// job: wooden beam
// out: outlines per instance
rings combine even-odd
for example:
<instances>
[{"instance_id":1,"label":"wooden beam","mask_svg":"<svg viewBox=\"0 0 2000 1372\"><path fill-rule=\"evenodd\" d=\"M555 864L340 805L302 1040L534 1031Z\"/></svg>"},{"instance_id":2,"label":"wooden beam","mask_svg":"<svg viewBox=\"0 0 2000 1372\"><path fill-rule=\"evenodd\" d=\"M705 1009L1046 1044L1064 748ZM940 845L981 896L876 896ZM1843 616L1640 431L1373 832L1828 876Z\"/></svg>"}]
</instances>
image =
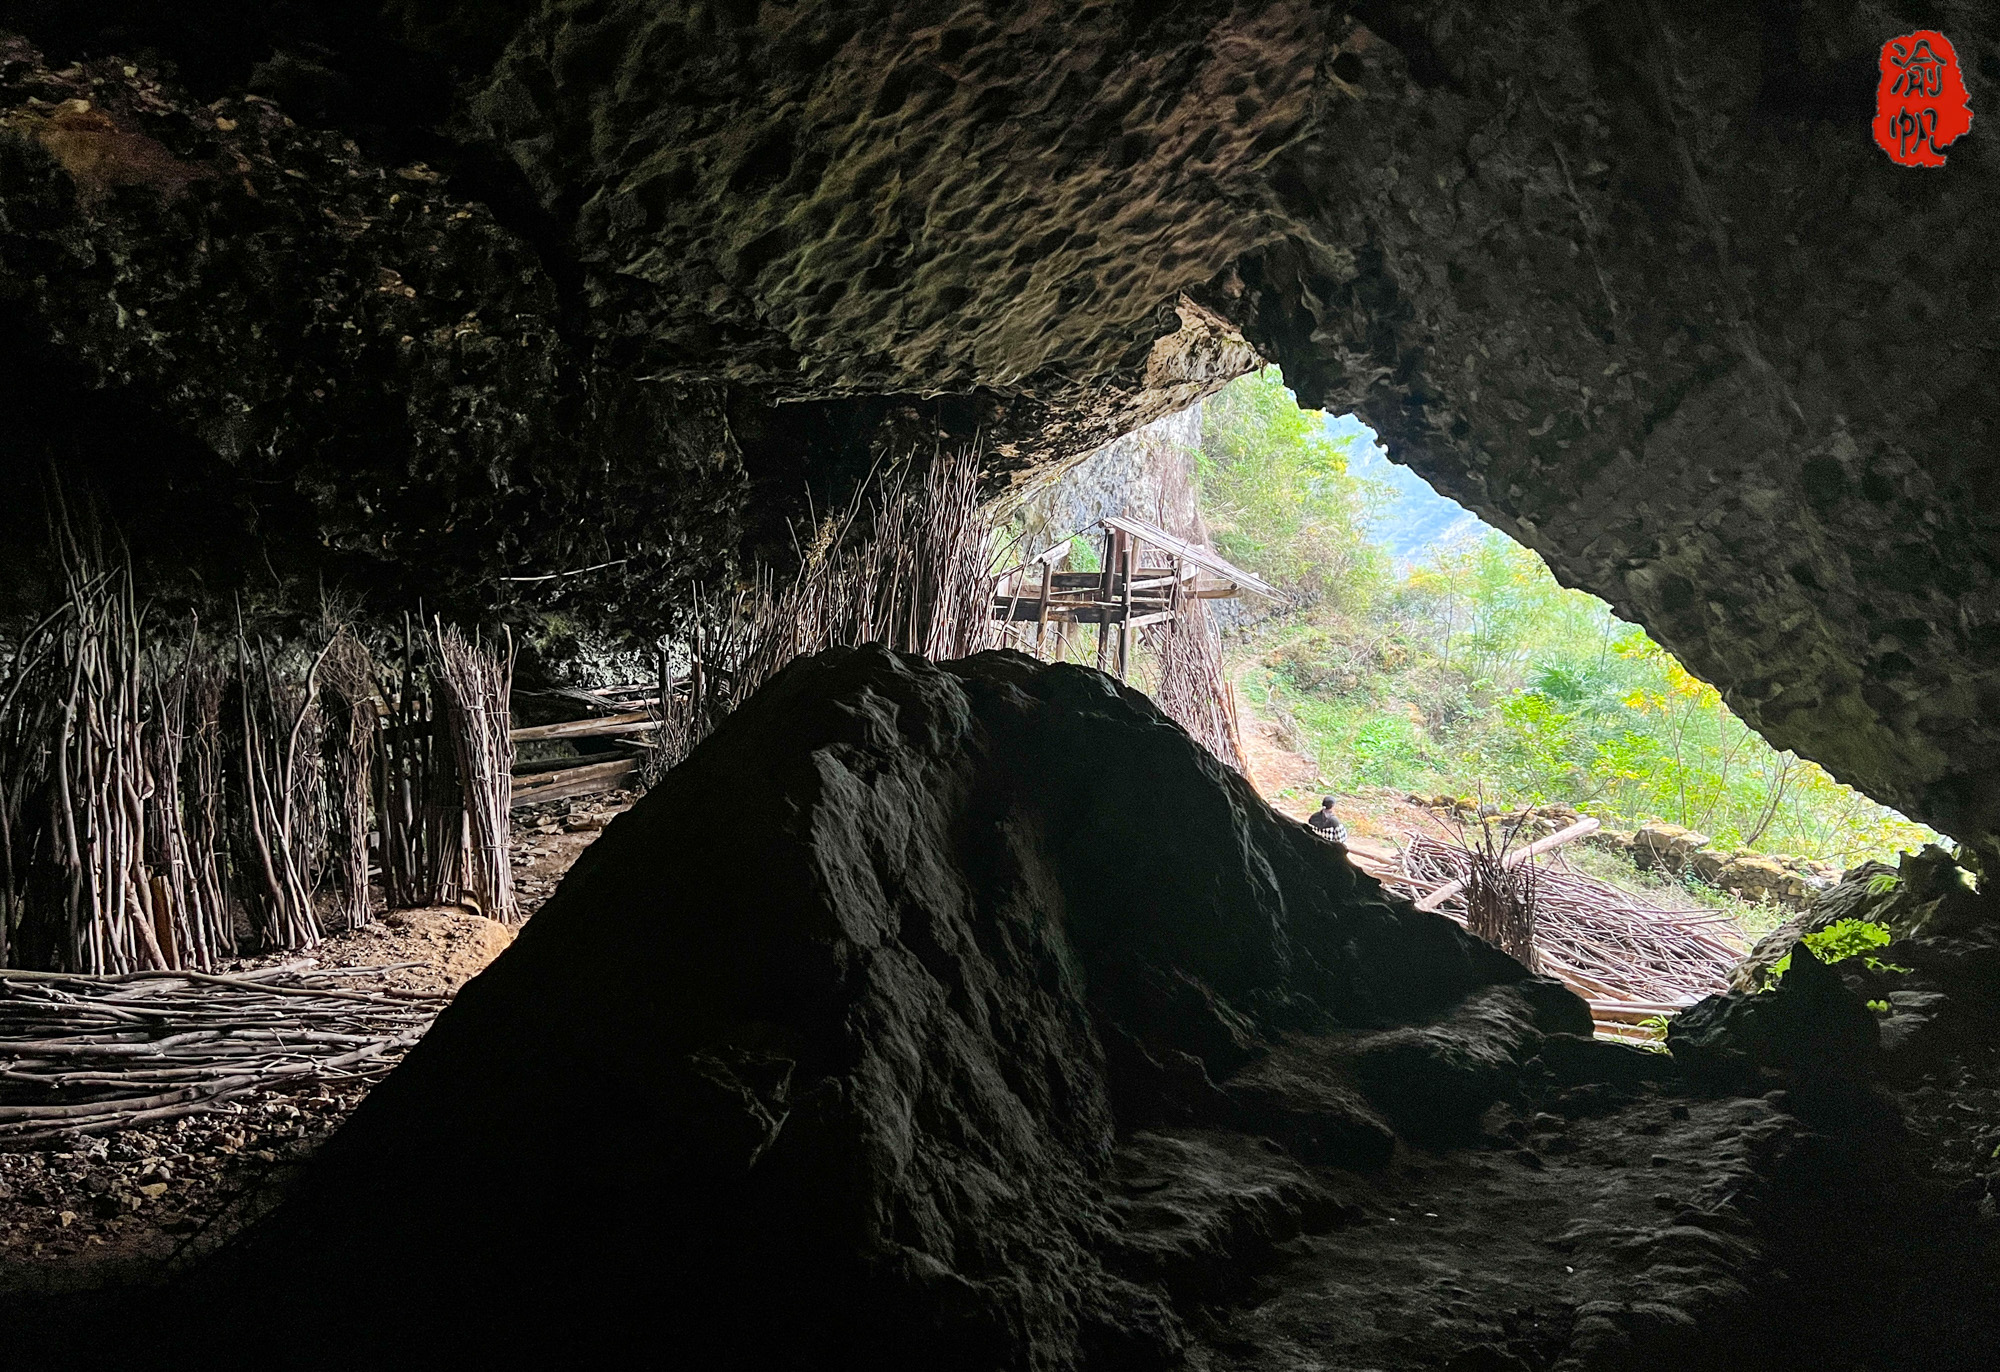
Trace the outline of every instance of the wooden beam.
<instances>
[{"instance_id":1,"label":"wooden beam","mask_svg":"<svg viewBox=\"0 0 2000 1372\"><path fill-rule=\"evenodd\" d=\"M1154 525L1126 516L1107 516L1102 522L1104 526L1165 552L1169 552L1234 582L1240 587L1274 599L1282 599L1282 594L1273 586L1229 563L1207 548L1179 538Z\"/></svg>"},{"instance_id":2,"label":"wooden beam","mask_svg":"<svg viewBox=\"0 0 2000 1372\"><path fill-rule=\"evenodd\" d=\"M636 773L639 763L637 758L623 758L535 776L514 778L510 804L512 808L613 789Z\"/></svg>"},{"instance_id":3,"label":"wooden beam","mask_svg":"<svg viewBox=\"0 0 2000 1372\"><path fill-rule=\"evenodd\" d=\"M646 731L657 727L657 723L649 711L632 713L528 727L511 730L510 737L515 743L556 739L605 736Z\"/></svg>"}]
</instances>

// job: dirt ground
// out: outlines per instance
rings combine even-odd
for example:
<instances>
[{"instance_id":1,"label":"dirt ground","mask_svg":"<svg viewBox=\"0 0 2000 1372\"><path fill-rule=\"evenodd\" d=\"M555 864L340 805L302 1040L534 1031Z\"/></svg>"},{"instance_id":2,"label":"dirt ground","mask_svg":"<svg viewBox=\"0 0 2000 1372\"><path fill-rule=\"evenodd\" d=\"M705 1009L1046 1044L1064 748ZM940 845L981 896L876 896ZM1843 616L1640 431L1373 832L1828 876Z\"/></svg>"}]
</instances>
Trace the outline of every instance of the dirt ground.
<instances>
[{"instance_id":1,"label":"dirt ground","mask_svg":"<svg viewBox=\"0 0 2000 1372\"><path fill-rule=\"evenodd\" d=\"M1277 724L1244 710L1241 720L1240 738L1245 753L1246 775L1263 797L1281 811L1302 819L1316 807L1318 798L1314 791L1319 779L1319 768L1314 760L1290 748Z\"/></svg>"},{"instance_id":2,"label":"dirt ground","mask_svg":"<svg viewBox=\"0 0 2000 1372\"><path fill-rule=\"evenodd\" d=\"M1245 753L1246 775L1262 797L1278 812L1302 821L1318 808L1323 792L1317 762L1289 746L1279 725L1245 708L1241 721L1241 741ZM1410 803L1404 793L1383 788L1372 788L1358 794L1337 794L1336 811L1349 832L1349 849L1363 859L1394 867L1406 835L1417 832L1448 835L1435 814Z\"/></svg>"},{"instance_id":3,"label":"dirt ground","mask_svg":"<svg viewBox=\"0 0 2000 1372\"><path fill-rule=\"evenodd\" d=\"M629 808L636 797L630 791L614 791L601 796L552 802L515 811L511 853L517 893L524 916L534 913L547 900L571 865L616 815Z\"/></svg>"},{"instance_id":4,"label":"dirt ground","mask_svg":"<svg viewBox=\"0 0 2000 1372\"><path fill-rule=\"evenodd\" d=\"M365 1098L369 1083L308 1084L292 1091L259 1092L222 1103L210 1112L32 1151L0 1153L0 1294L129 1280L205 1251L269 1207L301 1164ZM222 969L227 973L284 964L321 969L353 969L350 985L449 995L484 968L513 940L513 930L466 909L445 907L387 913L368 926L336 934L309 952L245 958ZM628 792L553 803L517 812L511 853L524 915L539 908L570 866L632 798Z\"/></svg>"}]
</instances>

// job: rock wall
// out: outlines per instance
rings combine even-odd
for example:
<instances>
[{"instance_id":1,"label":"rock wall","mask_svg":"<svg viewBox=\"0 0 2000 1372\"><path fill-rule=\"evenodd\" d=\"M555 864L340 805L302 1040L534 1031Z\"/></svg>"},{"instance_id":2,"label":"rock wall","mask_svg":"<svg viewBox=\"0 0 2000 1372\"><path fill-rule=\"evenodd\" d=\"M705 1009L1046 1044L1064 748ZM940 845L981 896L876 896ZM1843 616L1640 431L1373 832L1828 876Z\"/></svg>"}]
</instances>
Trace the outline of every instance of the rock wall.
<instances>
[{"instance_id":1,"label":"rock wall","mask_svg":"<svg viewBox=\"0 0 2000 1372\"><path fill-rule=\"evenodd\" d=\"M1018 486L1008 528L1023 537L1022 552L1033 556L1110 515L1130 514L1174 532L1206 541L1206 529L1201 519L1191 479L1201 440L1202 408L1197 405L1149 424L1092 452L1073 464L1052 464L1031 483Z\"/></svg>"},{"instance_id":2,"label":"rock wall","mask_svg":"<svg viewBox=\"0 0 2000 1372\"><path fill-rule=\"evenodd\" d=\"M1866 136L1877 50L1913 21L1887 5L1477 6L1454 0L1175 6L717 5L398 2L332 29L277 6L223 43L112 3L23 20L83 54L92 110L57 116L52 76L10 48L4 241L15 349L70 387L35 451L67 452L60 412L105 389L159 444L186 443L184 486L228 489L256 536L283 524L258 497L297 511L296 564L313 568L315 542L368 557L384 579L424 580L413 560L465 569L634 558L591 596L638 620L646 587L724 561L724 544L782 547L784 520L890 451L981 437L998 484L1181 407L1261 355L1280 362L1305 402L1360 412L1400 459L1652 631L1775 743L1960 838L2000 846L2000 513L1984 473L1995 448L1997 294L1984 258L1997 187L1982 123L1931 172L1894 167ZM334 127L271 143L228 102L233 133L114 53L135 43L220 83L256 80ZM456 183L402 179L390 136L356 108L405 68L431 73L436 108L400 104ZM1975 116L1992 106L2000 60L1991 8L1945 2L1934 16L1961 54ZM343 151L343 125L379 150ZM545 547L546 508L566 529Z\"/></svg>"},{"instance_id":3,"label":"rock wall","mask_svg":"<svg viewBox=\"0 0 2000 1372\"><path fill-rule=\"evenodd\" d=\"M1545 556L1562 580L1598 593L1672 649L1774 743L1812 757L1871 794L1963 838L1992 843L2000 832L2000 778L1991 761L2000 678L2000 506L1980 473L1995 450L2000 381L1991 341L2000 308L1980 231L2000 200L1990 143L1962 138L1942 170L1917 174L1891 164L1865 134L1879 45L1910 25L1887 8L1595 6L1560 18L1538 5L1496 19L1481 6L1361 7L1345 41L1353 60L1313 130L1274 161L1270 206L1296 215L1279 242L1251 253L1210 291L1309 402L1359 411L1398 459ZM1993 104L2000 60L1991 10L1946 5L1937 17L1960 51L1976 104Z\"/></svg>"}]
</instances>

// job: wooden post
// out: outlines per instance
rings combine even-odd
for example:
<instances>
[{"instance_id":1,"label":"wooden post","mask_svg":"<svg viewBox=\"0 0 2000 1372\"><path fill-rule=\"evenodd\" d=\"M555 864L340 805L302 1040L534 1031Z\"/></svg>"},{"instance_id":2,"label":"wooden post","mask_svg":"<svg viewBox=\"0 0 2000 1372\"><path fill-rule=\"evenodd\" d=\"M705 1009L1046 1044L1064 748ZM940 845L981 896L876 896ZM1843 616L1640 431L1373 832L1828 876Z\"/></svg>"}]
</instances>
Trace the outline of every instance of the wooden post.
<instances>
[{"instance_id":1,"label":"wooden post","mask_svg":"<svg viewBox=\"0 0 2000 1372\"><path fill-rule=\"evenodd\" d=\"M1015 617L1020 599L1027 580L1027 568L1024 564L1014 575L1014 583L1012 592L1008 601L1004 621L1004 634L1013 636L1017 648L1023 636L1014 624Z\"/></svg>"},{"instance_id":2,"label":"wooden post","mask_svg":"<svg viewBox=\"0 0 2000 1372\"><path fill-rule=\"evenodd\" d=\"M1043 654L1045 632L1049 616L1054 570L1053 561L1042 561L1041 566L1039 601L1035 637L1035 653L1039 657Z\"/></svg>"},{"instance_id":3,"label":"wooden post","mask_svg":"<svg viewBox=\"0 0 2000 1372\"><path fill-rule=\"evenodd\" d=\"M1122 541L1123 568L1122 605L1118 649L1118 675L1121 681L1127 678L1130 670L1133 632L1133 584L1136 574L1137 550L1132 540L1128 538Z\"/></svg>"},{"instance_id":4,"label":"wooden post","mask_svg":"<svg viewBox=\"0 0 2000 1372\"><path fill-rule=\"evenodd\" d=\"M1116 561L1115 551L1117 532L1107 527L1103 538L1099 586L1094 599L1099 603L1095 665L1098 671L1106 671L1109 643L1109 628L1108 615L1102 607L1111 597Z\"/></svg>"}]
</instances>

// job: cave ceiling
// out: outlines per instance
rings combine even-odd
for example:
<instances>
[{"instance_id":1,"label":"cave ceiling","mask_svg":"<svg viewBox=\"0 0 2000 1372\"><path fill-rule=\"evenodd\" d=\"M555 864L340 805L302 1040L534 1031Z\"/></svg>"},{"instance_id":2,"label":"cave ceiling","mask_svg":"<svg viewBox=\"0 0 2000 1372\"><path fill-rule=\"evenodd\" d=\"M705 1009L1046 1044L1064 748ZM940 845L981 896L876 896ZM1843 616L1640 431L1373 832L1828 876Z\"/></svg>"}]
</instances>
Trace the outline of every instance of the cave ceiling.
<instances>
[{"instance_id":1,"label":"cave ceiling","mask_svg":"<svg viewBox=\"0 0 2000 1372\"><path fill-rule=\"evenodd\" d=\"M1360 414L1401 460L1649 630L1766 736L1915 817L1989 847L2000 833L2000 510L1993 479L2000 392L1990 114L2000 72L2000 20L1983 4L872 4L464 3L398 0L379 6L0 6L0 43L0 346L6 349L12 542L50 465L95 481L138 555L212 586L253 574L278 587L309 578L487 611L533 604L494 577L626 559L588 592L592 614L641 629L671 617L662 588L738 569L884 454L978 440L996 493L1274 359L1305 403ZM1937 170L1896 167L1867 136L1877 50L1916 26L1941 28L1960 53L1976 123Z\"/></svg>"}]
</instances>

